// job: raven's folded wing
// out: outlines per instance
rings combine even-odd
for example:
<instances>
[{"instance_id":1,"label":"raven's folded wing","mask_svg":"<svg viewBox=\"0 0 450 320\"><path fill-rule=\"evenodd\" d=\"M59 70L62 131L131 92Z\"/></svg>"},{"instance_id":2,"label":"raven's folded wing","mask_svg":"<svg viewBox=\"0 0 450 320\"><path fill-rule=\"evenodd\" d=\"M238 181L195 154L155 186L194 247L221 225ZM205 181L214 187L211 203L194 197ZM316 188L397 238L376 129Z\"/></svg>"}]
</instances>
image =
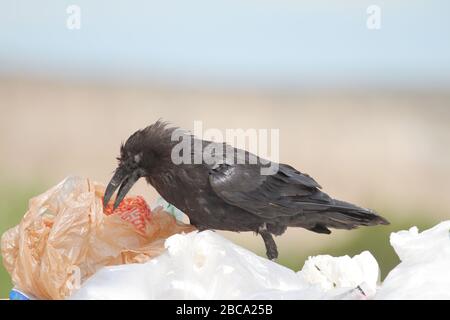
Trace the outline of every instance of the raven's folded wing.
<instances>
[{"instance_id":1,"label":"raven's folded wing","mask_svg":"<svg viewBox=\"0 0 450 320\"><path fill-rule=\"evenodd\" d=\"M371 210L359 207L349 203L331 198L320 190L319 184L307 175L301 173L288 165L280 165L279 170L276 174L268 176L261 175L260 171L261 167L257 165L223 165L210 172L210 183L216 194L226 202L243 209L269 221L282 217L287 217L287 226L300 226L319 233L329 233L328 227L340 229L352 229L362 225L390 224L387 220L381 217Z\"/></svg>"},{"instance_id":2,"label":"raven's folded wing","mask_svg":"<svg viewBox=\"0 0 450 320\"><path fill-rule=\"evenodd\" d=\"M281 164L277 173L273 175L261 175L261 166L257 165L228 165L224 164L211 171L210 178L210 184L218 196L228 203L243 209L264 218L271 219L281 216L289 216L301 214L305 210L326 210L332 203L332 199L327 195L319 190L320 186L313 178L296 170L290 166Z\"/></svg>"}]
</instances>

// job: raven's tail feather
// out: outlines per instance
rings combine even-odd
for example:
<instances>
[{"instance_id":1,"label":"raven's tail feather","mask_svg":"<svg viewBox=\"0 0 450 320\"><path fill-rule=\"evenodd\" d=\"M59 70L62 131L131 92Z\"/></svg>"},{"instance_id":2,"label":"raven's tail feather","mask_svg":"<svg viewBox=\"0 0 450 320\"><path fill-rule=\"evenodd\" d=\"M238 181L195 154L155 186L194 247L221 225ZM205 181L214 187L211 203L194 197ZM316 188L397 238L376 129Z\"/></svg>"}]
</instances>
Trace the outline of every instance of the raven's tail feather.
<instances>
[{"instance_id":1,"label":"raven's tail feather","mask_svg":"<svg viewBox=\"0 0 450 320\"><path fill-rule=\"evenodd\" d=\"M318 210L305 211L299 220L295 221L292 226L298 226L303 227L317 233L328 234L332 232L327 228L351 230L361 226L389 225L389 222L384 218L380 216L375 212L369 209L362 208L343 201L333 199L326 209L322 208Z\"/></svg>"},{"instance_id":2,"label":"raven's tail feather","mask_svg":"<svg viewBox=\"0 0 450 320\"><path fill-rule=\"evenodd\" d=\"M331 207L329 211L322 213L328 217L329 222L328 226L333 228L344 229L350 228L351 229L361 226L389 225L389 223L386 219L378 215L375 211L368 209L362 208L346 202L338 200L334 200L334 206Z\"/></svg>"}]
</instances>

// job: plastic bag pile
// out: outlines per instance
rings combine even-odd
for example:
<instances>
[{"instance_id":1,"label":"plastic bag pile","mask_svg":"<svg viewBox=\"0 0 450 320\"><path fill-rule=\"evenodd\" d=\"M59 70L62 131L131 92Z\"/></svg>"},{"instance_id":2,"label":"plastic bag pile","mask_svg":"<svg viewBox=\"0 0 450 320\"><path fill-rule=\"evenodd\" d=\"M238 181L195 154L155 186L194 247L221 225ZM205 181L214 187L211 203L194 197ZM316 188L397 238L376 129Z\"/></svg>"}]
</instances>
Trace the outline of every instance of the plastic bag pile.
<instances>
[{"instance_id":1,"label":"plastic bag pile","mask_svg":"<svg viewBox=\"0 0 450 320\"><path fill-rule=\"evenodd\" d=\"M104 268L87 281L83 287L73 295L71 299L277 299L321 299L344 298L366 299L365 289L355 289L360 285L370 292L375 290L378 273L378 265L372 256L367 252L352 259L348 257L340 258L322 257L310 258L303 271L297 273L276 263L272 262L236 245L211 231L174 235L166 241L167 252L147 263Z\"/></svg>"},{"instance_id":2,"label":"plastic bag pile","mask_svg":"<svg viewBox=\"0 0 450 320\"><path fill-rule=\"evenodd\" d=\"M166 241L166 252L146 263L139 265L117 266L104 268L94 275L78 292L73 295L71 299L347 299L365 300L370 299L450 299L450 278L447 273L450 268L450 220L440 224L434 228L418 234L417 228L392 234L391 242L402 261L388 276L382 285L378 282L380 269L375 259L368 251L352 258L348 257L315 256L307 260L302 270L297 273L276 263L260 257L236 245L212 232L182 234L174 235Z\"/></svg>"},{"instance_id":3,"label":"plastic bag pile","mask_svg":"<svg viewBox=\"0 0 450 320\"><path fill-rule=\"evenodd\" d=\"M165 250L164 243L167 238L179 232L191 232L194 228L179 222L172 216L158 209L151 212L141 197L128 197L112 215L111 208L103 209L102 199L105 188L100 184L78 177L69 177L53 188L30 201L29 209L19 225L3 234L1 241L1 251L4 265L16 287L28 296L40 299L65 299L81 286L86 280L104 266L141 263L159 255Z\"/></svg>"},{"instance_id":4,"label":"plastic bag pile","mask_svg":"<svg viewBox=\"0 0 450 320\"><path fill-rule=\"evenodd\" d=\"M144 200L138 197L129 197L117 213L108 209L103 212L102 204L103 186L80 178L68 178L53 189L30 201L30 208L20 225L5 233L2 238L2 254L4 263L18 289L30 296L41 299L272 299L450 299L450 278L447 274L450 269L450 221L443 222L432 229L419 233L417 228L392 234L391 243L402 261L388 276L383 283L379 284L379 269L377 261L368 251L352 258L348 257L317 256L309 258L300 272L295 272L238 246L213 231L199 232L175 219L172 212L168 213L161 206L150 212Z\"/></svg>"}]
</instances>

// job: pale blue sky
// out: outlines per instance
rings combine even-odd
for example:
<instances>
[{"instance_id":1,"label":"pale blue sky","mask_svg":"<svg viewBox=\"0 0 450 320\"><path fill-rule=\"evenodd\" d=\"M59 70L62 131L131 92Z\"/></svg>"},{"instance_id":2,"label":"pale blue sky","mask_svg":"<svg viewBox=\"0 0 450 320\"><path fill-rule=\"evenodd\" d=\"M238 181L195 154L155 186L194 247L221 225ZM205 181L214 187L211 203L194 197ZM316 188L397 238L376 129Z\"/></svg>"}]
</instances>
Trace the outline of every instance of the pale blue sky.
<instances>
[{"instance_id":1,"label":"pale blue sky","mask_svg":"<svg viewBox=\"0 0 450 320\"><path fill-rule=\"evenodd\" d=\"M67 1L63 0L0 0L0 72L33 72L122 81L129 78L140 78L179 84L203 84L233 86L318 86L421 87L450 86L450 2L446 0L397 0L383 1L349 0L345 1L243 0L122 0L118 1L92 0ZM66 7L71 4L80 5L82 12L82 28L78 32L66 29ZM382 8L381 30L369 31L366 27L366 8L373 3Z\"/></svg>"}]
</instances>

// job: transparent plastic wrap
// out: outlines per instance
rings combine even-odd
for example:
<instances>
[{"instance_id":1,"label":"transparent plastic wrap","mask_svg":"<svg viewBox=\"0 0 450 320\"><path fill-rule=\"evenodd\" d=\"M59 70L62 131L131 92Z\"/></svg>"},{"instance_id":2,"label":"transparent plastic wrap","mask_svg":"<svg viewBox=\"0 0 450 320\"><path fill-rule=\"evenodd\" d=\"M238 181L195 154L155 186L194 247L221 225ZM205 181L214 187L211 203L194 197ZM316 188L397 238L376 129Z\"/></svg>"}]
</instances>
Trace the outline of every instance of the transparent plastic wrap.
<instances>
[{"instance_id":1,"label":"transparent plastic wrap","mask_svg":"<svg viewBox=\"0 0 450 320\"><path fill-rule=\"evenodd\" d=\"M177 233L194 231L193 227L179 222L160 208L151 212L143 199L139 197L128 197L112 215L112 208L103 209L102 199L105 186L81 177L69 177L45 193L30 200L29 209L19 225L6 232L1 238L1 250L4 266L10 274L14 285L25 293L32 295L38 299L65 299L99 269L105 266L119 265L145 262L161 254L164 250L164 243L167 238Z\"/></svg>"}]
</instances>

